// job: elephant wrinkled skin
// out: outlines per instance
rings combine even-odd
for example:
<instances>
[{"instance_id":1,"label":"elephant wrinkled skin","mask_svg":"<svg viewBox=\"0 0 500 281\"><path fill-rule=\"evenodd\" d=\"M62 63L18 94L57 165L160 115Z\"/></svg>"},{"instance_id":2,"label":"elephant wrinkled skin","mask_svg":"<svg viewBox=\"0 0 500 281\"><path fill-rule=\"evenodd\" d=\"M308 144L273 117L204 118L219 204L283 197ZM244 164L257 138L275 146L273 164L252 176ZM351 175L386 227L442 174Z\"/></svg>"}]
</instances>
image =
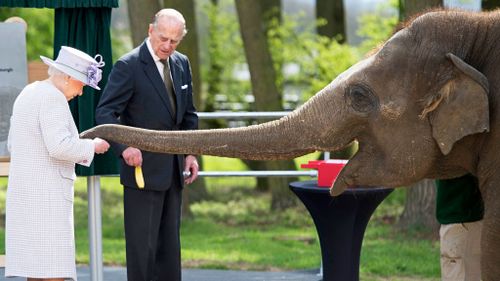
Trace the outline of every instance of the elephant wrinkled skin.
<instances>
[{"instance_id":1,"label":"elephant wrinkled skin","mask_svg":"<svg viewBox=\"0 0 500 281\"><path fill-rule=\"evenodd\" d=\"M482 236L482 276L485 281L500 281L500 173L496 170L500 165L500 118L498 112L500 105L500 12L472 13L453 11L434 11L418 17L396 33L375 53L348 69L302 106L279 120L242 128L170 132L150 131L116 125L102 125L82 133L82 137L99 137L147 150L166 153L199 154L255 159L279 159L296 157L316 150L333 151L341 149L354 140L359 141L359 150L342 171L330 191L335 196L349 186L364 185L397 187L411 184L424 178L453 178L469 173L478 177L485 206L484 226Z\"/></svg>"}]
</instances>

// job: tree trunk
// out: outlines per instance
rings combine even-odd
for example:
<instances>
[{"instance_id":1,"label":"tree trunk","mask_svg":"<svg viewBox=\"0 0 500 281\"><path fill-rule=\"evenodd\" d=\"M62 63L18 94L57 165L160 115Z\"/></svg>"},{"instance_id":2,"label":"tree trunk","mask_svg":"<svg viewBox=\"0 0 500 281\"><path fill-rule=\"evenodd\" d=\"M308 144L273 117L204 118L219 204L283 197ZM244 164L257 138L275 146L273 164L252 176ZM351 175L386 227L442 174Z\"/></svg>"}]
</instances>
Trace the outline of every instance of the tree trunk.
<instances>
[{"instance_id":1,"label":"tree trunk","mask_svg":"<svg viewBox=\"0 0 500 281\"><path fill-rule=\"evenodd\" d=\"M425 179L410 186L407 190L405 207L399 221L399 226L404 229L407 229L415 227L424 227L434 231L437 229L437 222L435 218L436 190L435 185L433 180ZM422 1L418 0L403 0L404 4L402 18L407 18L432 7L443 6L443 1L431 0Z\"/></svg>"},{"instance_id":2,"label":"tree trunk","mask_svg":"<svg viewBox=\"0 0 500 281\"><path fill-rule=\"evenodd\" d=\"M281 23L281 1L279 0L259 0L261 6L262 16L265 28L265 32L267 35L269 28L269 22L272 20L277 18Z\"/></svg>"},{"instance_id":3,"label":"tree trunk","mask_svg":"<svg viewBox=\"0 0 500 281\"><path fill-rule=\"evenodd\" d=\"M222 55L221 55L224 51L224 41L219 37L220 32L217 20L209 16L209 22L208 31L209 35L207 39L209 63L209 70L206 75L207 87L207 94L200 104L200 111L212 112L215 111L215 97L222 93L221 87L223 82L222 79L223 71L226 66L226 62L221 59ZM210 119L201 121L204 128L219 128L224 127L228 123L219 119ZM219 11L219 0L211 0L211 5L217 15Z\"/></svg>"},{"instance_id":4,"label":"tree trunk","mask_svg":"<svg viewBox=\"0 0 500 281\"><path fill-rule=\"evenodd\" d=\"M275 84L276 78L276 73L273 67L273 63L265 31L262 25L263 21L262 13L259 1L240 0L236 0L236 5L240 26L241 33L245 50L245 54L249 68L252 86L252 91L255 98L255 105L258 110L270 111L282 109L282 98Z\"/></svg>"},{"instance_id":5,"label":"tree trunk","mask_svg":"<svg viewBox=\"0 0 500 281\"><path fill-rule=\"evenodd\" d=\"M499 7L500 7L500 0L482 0L482 10L484 11L488 11L493 10Z\"/></svg>"},{"instance_id":6,"label":"tree trunk","mask_svg":"<svg viewBox=\"0 0 500 281\"><path fill-rule=\"evenodd\" d=\"M272 22L275 20L281 23L282 22L281 13L281 0L258 0L260 3L262 13L261 16L261 20L264 25L264 33L267 40L269 32ZM279 93L283 93L283 85L276 84L276 81L283 81L283 62L279 61L273 60L276 77L275 84ZM280 36L276 34L273 36L277 37ZM275 65L279 64L279 66Z\"/></svg>"},{"instance_id":7,"label":"tree trunk","mask_svg":"<svg viewBox=\"0 0 500 281\"><path fill-rule=\"evenodd\" d=\"M273 66L273 61L270 52L265 29L261 5L261 1L240 0L236 0L236 5L242 38L244 44L245 54L249 67L253 94L255 98L255 109L259 111L268 111L283 110L282 103L282 98L275 83L276 79L276 73ZM296 200L288 188L289 181L295 179L276 177L272 177L267 180L272 193L272 210L283 209L297 204ZM283 170L291 167L295 167L294 162L292 160L286 161L266 162L266 169L273 170Z\"/></svg>"},{"instance_id":8,"label":"tree trunk","mask_svg":"<svg viewBox=\"0 0 500 281\"><path fill-rule=\"evenodd\" d=\"M316 0L316 17L325 19L327 21L326 25L318 27L317 31L319 35L326 36L330 38L338 38L337 42L341 43L345 42L346 38L345 25L345 17L343 1L341 0Z\"/></svg>"},{"instance_id":9,"label":"tree trunk","mask_svg":"<svg viewBox=\"0 0 500 281\"><path fill-rule=\"evenodd\" d=\"M429 230L435 233L437 230L439 225L435 217L436 205L436 188L435 181L430 179L425 179L407 188L405 208L399 219L399 227L403 229L419 228Z\"/></svg>"},{"instance_id":10,"label":"tree trunk","mask_svg":"<svg viewBox=\"0 0 500 281\"><path fill-rule=\"evenodd\" d=\"M400 19L403 19L408 18L419 13L425 12L425 11L430 9L439 7L443 7L443 0L401 0L399 1L400 5Z\"/></svg>"},{"instance_id":11,"label":"tree trunk","mask_svg":"<svg viewBox=\"0 0 500 281\"><path fill-rule=\"evenodd\" d=\"M269 31L270 24L272 20L276 19L281 22L281 0L257 0L260 2L262 14L262 19L261 19L264 24L264 32L266 35L266 39ZM265 192L269 191L274 185L273 179L266 177L258 177L256 183L256 188L258 191ZM272 170L270 166L269 162L244 160L243 162L252 170ZM283 75L279 72L275 72L276 74L276 80L282 80L280 76ZM259 105L255 105L255 111L264 111L259 109ZM284 90L277 85L276 86L279 93ZM286 165L286 162L281 162L285 165ZM277 68L281 70L281 66ZM291 169L295 169L294 165ZM285 170L284 166L281 168ZM273 63L277 63L274 60Z\"/></svg>"},{"instance_id":12,"label":"tree trunk","mask_svg":"<svg viewBox=\"0 0 500 281\"><path fill-rule=\"evenodd\" d=\"M160 4L158 0L147 0L139 1L129 0L127 2L129 22L130 22L130 29L132 38L133 46L137 46L143 42L148 35L148 28L150 23L152 23L154 16L160 9Z\"/></svg>"},{"instance_id":13,"label":"tree trunk","mask_svg":"<svg viewBox=\"0 0 500 281\"><path fill-rule=\"evenodd\" d=\"M173 8L179 11L184 17L186 21L186 26L188 32L177 48L178 51L184 54L189 58L191 67L193 87L193 96L194 102L199 111L202 103L201 89L200 66L199 52L198 35L196 21L195 5L194 0L163 0L164 7ZM183 189L183 202L182 209L183 217L193 217L190 208L190 203L200 201L208 197L208 193L206 189L205 178L198 178L195 182ZM201 171L203 167L203 162L201 156L199 156L198 161Z\"/></svg>"}]
</instances>

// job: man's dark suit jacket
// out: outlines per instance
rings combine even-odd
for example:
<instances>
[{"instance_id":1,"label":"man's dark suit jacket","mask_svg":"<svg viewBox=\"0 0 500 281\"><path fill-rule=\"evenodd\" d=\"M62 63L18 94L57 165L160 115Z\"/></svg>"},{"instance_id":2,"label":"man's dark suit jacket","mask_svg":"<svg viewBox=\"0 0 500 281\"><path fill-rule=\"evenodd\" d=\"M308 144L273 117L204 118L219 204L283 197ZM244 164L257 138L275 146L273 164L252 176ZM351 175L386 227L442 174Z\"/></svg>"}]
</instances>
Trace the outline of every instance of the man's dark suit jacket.
<instances>
[{"instance_id":1,"label":"man's dark suit jacket","mask_svg":"<svg viewBox=\"0 0 500 281\"><path fill-rule=\"evenodd\" d=\"M177 109L175 119L171 114L171 107L165 85L145 42L118 60L113 68L96 110L96 124L120 124L155 130L188 130L197 129L198 119L193 102L191 69L188 58L183 54L176 52L170 56L170 66L176 99ZM184 156L179 156L142 151L143 157L143 163L142 167L145 181L145 189L164 190L168 189L171 183L173 161L178 161L178 171L182 186L182 175ZM136 187L134 168L121 161L121 183L125 186ZM112 143L112 148L119 157L127 147L121 144Z\"/></svg>"}]
</instances>

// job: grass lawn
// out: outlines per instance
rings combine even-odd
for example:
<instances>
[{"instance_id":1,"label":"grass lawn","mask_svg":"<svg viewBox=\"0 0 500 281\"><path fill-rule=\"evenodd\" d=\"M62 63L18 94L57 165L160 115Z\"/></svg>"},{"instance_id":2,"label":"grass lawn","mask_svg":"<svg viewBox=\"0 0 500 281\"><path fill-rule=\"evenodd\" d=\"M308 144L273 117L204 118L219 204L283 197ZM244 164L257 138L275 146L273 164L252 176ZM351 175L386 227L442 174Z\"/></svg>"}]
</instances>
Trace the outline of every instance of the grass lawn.
<instances>
[{"instance_id":1,"label":"grass lawn","mask_svg":"<svg viewBox=\"0 0 500 281\"><path fill-rule=\"evenodd\" d=\"M181 231L183 267L252 270L271 270L276 271L318 268L320 264L320 249L314 225L307 211L300 203L298 207L282 212L269 212L270 198L269 194L258 192L251 188L256 180L252 178L206 178L211 200L194 203L192 209L195 218L183 221ZM366 230L361 257L361 281L414 281L421 280L430 281L439 280L439 244L437 240L426 238L418 233L400 233L394 225L396 219L402 211L404 204L404 190L396 190L377 209ZM102 222L104 263L108 265L125 265L125 251L123 229L122 188L117 177L101 177ZM76 183L75 206L75 221L77 248L77 263L88 264L87 205L86 178L78 178ZM221 158L210 158L205 160L209 170L229 170L222 168L229 166L239 170L242 164L238 160ZM5 202L6 178L0 178L0 211L4 214ZM0 253L4 253L4 232L3 223L0 232Z\"/></svg>"}]
</instances>

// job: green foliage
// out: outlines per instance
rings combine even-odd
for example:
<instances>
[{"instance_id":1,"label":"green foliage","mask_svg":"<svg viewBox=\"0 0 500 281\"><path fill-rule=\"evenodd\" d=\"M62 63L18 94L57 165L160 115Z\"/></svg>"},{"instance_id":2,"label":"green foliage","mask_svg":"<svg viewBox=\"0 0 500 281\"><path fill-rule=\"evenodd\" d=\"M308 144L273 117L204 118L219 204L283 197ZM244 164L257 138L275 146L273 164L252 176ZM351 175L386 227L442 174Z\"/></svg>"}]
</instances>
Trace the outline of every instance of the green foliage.
<instances>
[{"instance_id":1,"label":"green foliage","mask_svg":"<svg viewBox=\"0 0 500 281\"><path fill-rule=\"evenodd\" d=\"M10 17L16 16L24 19L28 25L28 29L26 39L27 55L28 61L39 60L40 55L51 57L53 56L54 18L54 9L22 8L0 8L0 21L3 21Z\"/></svg>"},{"instance_id":2,"label":"green foliage","mask_svg":"<svg viewBox=\"0 0 500 281\"><path fill-rule=\"evenodd\" d=\"M336 40L317 35L314 31L316 27L321 21L305 26L299 26L301 15L291 17L285 16L280 19L274 18L269 22L268 31L269 43L277 76L276 82L278 89L283 89L287 86L300 89L302 101L306 100L329 83L340 73L356 62L360 57L357 49L343 44L339 44ZM203 66L203 75L207 80L210 90L206 100L207 108L249 110L244 96L250 93L251 85L249 79L240 79L235 73L246 70L246 61L243 50L243 45L239 31L239 26L232 1L222 0L216 5L208 4L204 10L207 14L210 24L209 48L208 49L211 67ZM297 66L299 71L294 73L285 73L282 69L290 66ZM239 103L242 108L234 108L223 106L228 103ZM216 97L222 97L224 102L217 101ZM294 108L297 104L285 107Z\"/></svg>"},{"instance_id":3,"label":"green foliage","mask_svg":"<svg viewBox=\"0 0 500 281\"><path fill-rule=\"evenodd\" d=\"M309 56L303 61L304 74L305 78L310 82L310 91L307 92L312 95L322 89L334 79L357 61L359 60L360 56L356 49L344 44L340 44L335 40L322 36L317 36L316 40L304 42L306 48L311 50ZM305 96L306 99L311 96Z\"/></svg>"},{"instance_id":4,"label":"green foliage","mask_svg":"<svg viewBox=\"0 0 500 281\"><path fill-rule=\"evenodd\" d=\"M319 20L310 24L304 25L303 15L285 16L270 19L267 27L269 44L277 77L276 86L283 91L285 96L292 90L301 97L299 103L284 106L292 109L309 98L327 85L337 76L359 60L365 52L382 42L389 36L397 22L397 16L393 16L397 1L391 0L391 4L379 6L375 14L362 16L360 34L366 38L360 48L338 43L337 38L329 38L315 33L317 26L324 24L324 20ZM241 79L236 73L246 70L246 61L233 1L227 0L220 0L216 6L211 1L201 10L206 13L209 21L208 52L210 63L202 67L203 77L207 77L206 82L209 88L205 102L207 110L249 110L248 104L245 100L245 96L251 92L251 85L249 79ZM234 108L233 104L238 104L240 108ZM291 66L295 71L287 71ZM283 102L288 102L286 97Z\"/></svg>"},{"instance_id":5,"label":"green foliage","mask_svg":"<svg viewBox=\"0 0 500 281\"><path fill-rule=\"evenodd\" d=\"M130 30L126 29L121 29L111 28L110 32L111 34L112 56L113 63L117 60L122 56L128 52L133 48L132 43L131 37Z\"/></svg>"},{"instance_id":6,"label":"green foliage","mask_svg":"<svg viewBox=\"0 0 500 281\"><path fill-rule=\"evenodd\" d=\"M368 13L361 16L359 20L360 24L360 28L357 34L365 38L360 47L362 52L366 52L381 44L391 36L399 20L398 15L398 8L399 2L396 0L391 0L388 2L377 5L375 12Z\"/></svg>"},{"instance_id":7,"label":"green foliage","mask_svg":"<svg viewBox=\"0 0 500 281\"><path fill-rule=\"evenodd\" d=\"M273 57L275 61L275 67L288 66L294 65L298 67L298 71L294 73L288 73L283 77L283 81L276 82L294 86L302 89L301 98L305 101L332 81L336 76L344 71L358 60L359 56L355 48L349 46L344 44L339 44L336 39L318 35L314 31L318 25L322 24L322 19L308 26L299 26L299 23L304 22L299 18L304 17L300 14L295 16L283 16L281 21L275 20L271 24L268 36ZM301 33L296 31L301 29Z\"/></svg>"},{"instance_id":8,"label":"green foliage","mask_svg":"<svg viewBox=\"0 0 500 281\"><path fill-rule=\"evenodd\" d=\"M234 3L230 0L220 0L216 6L212 1L208 2L203 10L207 15L209 23L208 50L209 63L202 66L202 77L207 77L206 83L209 85L209 94L206 98L206 107L210 110L248 110L248 108L231 108L231 105L238 104L246 107L245 95L250 93L251 84L249 80L242 80L237 76L235 76L235 72L240 71L246 64L242 40L239 31L239 26L236 14L234 10Z\"/></svg>"}]
</instances>

